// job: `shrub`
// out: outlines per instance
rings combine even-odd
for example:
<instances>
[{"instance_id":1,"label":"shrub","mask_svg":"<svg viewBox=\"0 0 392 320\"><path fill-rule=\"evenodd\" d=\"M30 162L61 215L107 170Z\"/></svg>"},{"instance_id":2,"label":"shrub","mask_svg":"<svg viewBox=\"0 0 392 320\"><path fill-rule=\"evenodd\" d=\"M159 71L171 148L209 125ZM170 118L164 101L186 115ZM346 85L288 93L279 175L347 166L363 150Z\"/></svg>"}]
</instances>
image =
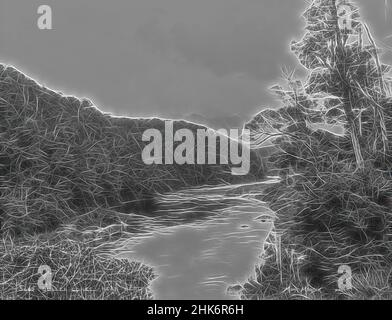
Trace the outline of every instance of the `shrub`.
<instances>
[{"instance_id":1,"label":"shrub","mask_svg":"<svg viewBox=\"0 0 392 320\"><path fill-rule=\"evenodd\" d=\"M36 239L27 243L10 244L0 251L0 299L78 300L82 299L99 300L130 299L152 299L152 294L148 287L155 276L151 268L136 262L131 262L125 259L117 259L103 254L96 249L86 244L67 239L58 238L49 240ZM40 266L48 266L51 270L51 287L47 290L38 286L39 279L42 275L39 271Z\"/></svg>"}]
</instances>

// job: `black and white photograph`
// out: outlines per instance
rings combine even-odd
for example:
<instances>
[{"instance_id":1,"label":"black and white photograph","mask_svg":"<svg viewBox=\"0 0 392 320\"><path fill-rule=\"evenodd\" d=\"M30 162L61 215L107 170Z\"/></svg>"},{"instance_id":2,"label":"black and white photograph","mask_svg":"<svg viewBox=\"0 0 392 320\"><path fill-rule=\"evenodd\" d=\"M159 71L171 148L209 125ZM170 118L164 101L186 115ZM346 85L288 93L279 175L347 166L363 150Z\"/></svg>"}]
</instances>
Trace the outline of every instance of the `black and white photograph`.
<instances>
[{"instance_id":1,"label":"black and white photograph","mask_svg":"<svg viewBox=\"0 0 392 320\"><path fill-rule=\"evenodd\" d=\"M141 319L163 316L191 319L195 316L250 319L248 306L258 309L266 301L392 300L392 0L0 0L0 300L98 300L143 302Z\"/></svg>"}]
</instances>

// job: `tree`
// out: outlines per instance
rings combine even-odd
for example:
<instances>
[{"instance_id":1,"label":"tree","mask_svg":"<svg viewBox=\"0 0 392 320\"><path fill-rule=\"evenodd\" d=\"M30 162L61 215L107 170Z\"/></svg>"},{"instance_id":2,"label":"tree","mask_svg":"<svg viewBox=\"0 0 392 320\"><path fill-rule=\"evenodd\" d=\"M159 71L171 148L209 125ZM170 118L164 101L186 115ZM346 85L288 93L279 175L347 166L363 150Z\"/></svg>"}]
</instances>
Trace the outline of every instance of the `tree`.
<instances>
[{"instance_id":1,"label":"tree","mask_svg":"<svg viewBox=\"0 0 392 320\"><path fill-rule=\"evenodd\" d=\"M293 282L299 288L304 282L296 283L293 279L305 277L315 286L325 286L335 293L339 265L350 265L359 275L364 269L385 272L392 263L392 220L390 215L392 194L390 140L392 129L392 108L390 67L381 63L378 49L367 25L361 21L358 8L353 2L341 0L314 0L304 12L306 23L305 34L301 40L291 42L291 48L307 72L306 79L295 79L293 71L283 69L283 75L287 82L286 86L276 85L271 88L282 100L282 108L262 110L247 126L253 132L252 145L262 145L270 138L278 151L270 159L270 165L284 177L281 184L268 190L264 198L279 217L275 222L275 231L282 236L282 250L277 252L271 247L267 254L277 257L278 265L268 262L261 270L261 274L271 276L260 281L266 285L275 280L290 286ZM293 266L298 266L299 272L293 272Z\"/></svg>"},{"instance_id":2,"label":"tree","mask_svg":"<svg viewBox=\"0 0 392 320\"><path fill-rule=\"evenodd\" d=\"M280 84L270 88L282 99L284 106L277 117L276 111L266 111L261 113L255 122L262 126L262 134L275 137L289 134L286 128L298 127L301 122L311 129L316 124L324 123L344 126L351 140L352 150L355 157L357 167L363 170L365 161L374 157L376 153L382 152L384 159L389 149L388 137L383 105L389 96L389 86L390 80L388 76L391 67L380 63L379 50L376 46L367 25L361 22L358 8L351 1L339 0L314 0L303 14L306 24L304 37L298 42L292 41L291 48L308 74L306 81L295 80L292 72L284 71L284 75L289 85L284 89ZM280 116L286 124L282 128L282 121L275 122ZM295 109L294 115L283 115Z\"/></svg>"}]
</instances>

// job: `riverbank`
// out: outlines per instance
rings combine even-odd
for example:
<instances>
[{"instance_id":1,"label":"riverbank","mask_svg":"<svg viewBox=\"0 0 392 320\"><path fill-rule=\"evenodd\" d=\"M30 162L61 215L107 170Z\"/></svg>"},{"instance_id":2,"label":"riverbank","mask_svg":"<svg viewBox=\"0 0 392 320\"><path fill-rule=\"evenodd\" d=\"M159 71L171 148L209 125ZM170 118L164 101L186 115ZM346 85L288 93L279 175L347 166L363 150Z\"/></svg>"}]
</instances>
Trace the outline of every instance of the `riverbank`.
<instances>
[{"instance_id":1,"label":"riverbank","mask_svg":"<svg viewBox=\"0 0 392 320\"><path fill-rule=\"evenodd\" d=\"M13 240L4 239L0 250L0 300L118 300L153 299L149 286L155 275L151 267L130 260L114 258L107 250L100 248L104 243L97 238L86 237L83 239L66 235L62 232L53 233Z\"/></svg>"},{"instance_id":2,"label":"riverbank","mask_svg":"<svg viewBox=\"0 0 392 320\"><path fill-rule=\"evenodd\" d=\"M265 244L264 263L256 266L256 276L241 287L241 295L243 299L265 299L350 300L392 300L391 275L391 242L389 234L389 223L390 209L386 200L380 203L380 195L383 189L387 188L389 179L385 177L383 172L377 173L369 166L366 172L353 172L349 174L331 173L317 176L324 182L317 188L313 188L311 192L304 192L309 189L306 184L315 185L310 175L296 176L297 182L294 186L286 181L269 189L263 198L277 214L273 230ZM366 220L368 224L362 224L362 228L358 228L357 213L363 220L370 214L372 219Z\"/></svg>"},{"instance_id":3,"label":"riverbank","mask_svg":"<svg viewBox=\"0 0 392 320\"><path fill-rule=\"evenodd\" d=\"M0 278L0 297L4 299L142 299L184 297L220 299L232 299L226 292L227 287L251 274L262 249L262 242L268 233L269 227L263 221L272 218L273 213L264 206L260 199L265 189L278 183L274 178L263 182L228 186L200 187L160 195L156 200L158 209L149 216L134 214L125 215L114 211L101 210L79 217L71 223L61 226L56 232L21 238L13 242L4 240L4 246L0 248L1 265ZM49 266L52 273L52 290L44 291L39 286L39 278L43 279L39 267Z\"/></svg>"},{"instance_id":4,"label":"riverbank","mask_svg":"<svg viewBox=\"0 0 392 320\"><path fill-rule=\"evenodd\" d=\"M262 298L348 299L391 299L392 236L392 181L391 177L392 157L392 110L391 67L383 62L382 51L367 24L360 18L360 8L352 1L322 0L309 3L304 12L305 28L303 37L290 43L290 48L306 71L306 76L297 76L294 70L283 70L284 82L273 86L272 90L280 99L280 107L261 110L246 126L252 130L258 141L270 141L278 151L269 158L270 168L282 176L282 183L268 192L264 199L277 214L275 225L276 239L270 239L265 265L259 268L259 277L244 292L245 297ZM341 26L339 12L349 5L352 13L348 19L354 24L350 30Z\"/></svg>"}]
</instances>

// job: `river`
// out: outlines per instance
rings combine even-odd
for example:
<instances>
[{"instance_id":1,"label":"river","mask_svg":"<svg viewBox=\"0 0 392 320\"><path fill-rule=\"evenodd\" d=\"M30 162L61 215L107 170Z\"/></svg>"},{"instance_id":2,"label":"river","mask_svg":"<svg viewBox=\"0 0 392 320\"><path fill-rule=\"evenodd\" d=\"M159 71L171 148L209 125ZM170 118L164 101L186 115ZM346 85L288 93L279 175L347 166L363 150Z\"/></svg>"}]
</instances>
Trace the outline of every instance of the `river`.
<instances>
[{"instance_id":1,"label":"river","mask_svg":"<svg viewBox=\"0 0 392 320\"><path fill-rule=\"evenodd\" d=\"M237 293L228 291L229 286L234 286L245 281L254 274L255 265L259 263L263 248L263 243L271 228L271 221L275 214L259 199L265 188L278 181L269 180L264 182L253 184L197 188L159 196L157 201L158 209L144 222L153 225L147 232L138 234L127 241L121 250L121 256L134 260L140 261L153 267L158 276L152 283L151 287L155 299L174 300L203 300L238 299Z\"/></svg>"}]
</instances>

